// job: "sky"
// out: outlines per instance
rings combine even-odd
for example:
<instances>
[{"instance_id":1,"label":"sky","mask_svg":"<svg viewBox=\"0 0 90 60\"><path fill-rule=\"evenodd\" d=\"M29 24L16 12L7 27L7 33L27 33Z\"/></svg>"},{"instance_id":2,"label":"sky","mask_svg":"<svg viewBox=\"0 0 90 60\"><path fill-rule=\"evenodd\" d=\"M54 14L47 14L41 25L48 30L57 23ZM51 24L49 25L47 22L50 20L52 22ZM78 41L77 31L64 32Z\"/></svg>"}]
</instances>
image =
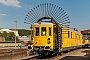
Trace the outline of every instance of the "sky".
<instances>
[{"instance_id":1,"label":"sky","mask_svg":"<svg viewBox=\"0 0 90 60\"><path fill-rule=\"evenodd\" d=\"M56 5L60 7L64 10L65 10L68 15L70 19L70 27L72 28L76 28L80 31L88 29L90 29L90 0L0 0L0 28L6 28L10 29L15 28L16 24L15 21L17 21L17 28L20 29L30 29L30 25L29 24L25 24L24 21L25 17L32 7L34 7L40 4L45 3L51 3Z\"/></svg>"}]
</instances>

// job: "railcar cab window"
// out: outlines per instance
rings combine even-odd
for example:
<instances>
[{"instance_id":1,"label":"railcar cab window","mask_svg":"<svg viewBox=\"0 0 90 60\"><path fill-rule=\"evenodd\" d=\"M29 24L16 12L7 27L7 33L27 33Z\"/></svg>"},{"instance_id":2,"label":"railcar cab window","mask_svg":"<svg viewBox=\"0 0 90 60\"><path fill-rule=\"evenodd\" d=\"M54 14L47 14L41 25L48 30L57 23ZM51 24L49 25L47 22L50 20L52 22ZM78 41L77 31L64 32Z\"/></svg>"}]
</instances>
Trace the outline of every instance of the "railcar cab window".
<instances>
[{"instance_id":1,"label":"railcar cab window","mask_svg":"<svg viewBox=\"0 0 90 60\"><path fill-rule=\"evenodd\" d=\"M35 27L36 32L35 33L36 36L39 36L39 27Z\"/></svg>"},{"instance_id":2,"label":"railcar cab window","mask_svg":"<svg viewBox=\"0 0 90 60\"><path fill-rule=\"evenodd\" d=\"M41 27L41 36L46 36L46 27Z\"/></svg>"}]
</instances>

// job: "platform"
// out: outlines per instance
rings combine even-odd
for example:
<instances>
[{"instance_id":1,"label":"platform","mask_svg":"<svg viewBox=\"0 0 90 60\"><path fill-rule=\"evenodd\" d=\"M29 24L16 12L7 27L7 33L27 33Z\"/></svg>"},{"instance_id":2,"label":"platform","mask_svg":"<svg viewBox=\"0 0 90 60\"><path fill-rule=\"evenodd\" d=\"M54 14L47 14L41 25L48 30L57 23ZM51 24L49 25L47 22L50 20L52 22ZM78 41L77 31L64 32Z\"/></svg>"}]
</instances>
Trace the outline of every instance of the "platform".
<instances>
[{"instance_id":1,"label":"platform","mask_svg":"<svg viewBox=\"0 0 90 60\"><path fill-rule=\"evenodd\" d=\"M83 50L76 52L78 53L72 54L61 59L58 60L90 60L90 49L81 49Z\"/></svg>"}]
</instances>

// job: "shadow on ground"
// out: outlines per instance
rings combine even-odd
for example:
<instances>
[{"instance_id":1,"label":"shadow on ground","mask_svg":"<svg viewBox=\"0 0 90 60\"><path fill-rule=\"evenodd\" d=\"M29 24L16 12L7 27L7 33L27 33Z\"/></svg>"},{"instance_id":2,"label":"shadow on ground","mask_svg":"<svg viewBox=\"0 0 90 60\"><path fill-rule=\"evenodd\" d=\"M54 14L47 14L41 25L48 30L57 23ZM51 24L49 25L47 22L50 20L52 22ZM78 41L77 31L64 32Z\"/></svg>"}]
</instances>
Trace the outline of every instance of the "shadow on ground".
<instances>
[{"instance_id":1,"label":"shadow on ground","mask_svg":"<svg viewBox=\"0 0 90 60\"><path fill-rule=\"evenodd\" d=\"M67 56L59 60L90 60L90 50L84 50L86 51L82 51L82 53L86 53L86 55L82 56Z\"/></svg>"}]
</instances>

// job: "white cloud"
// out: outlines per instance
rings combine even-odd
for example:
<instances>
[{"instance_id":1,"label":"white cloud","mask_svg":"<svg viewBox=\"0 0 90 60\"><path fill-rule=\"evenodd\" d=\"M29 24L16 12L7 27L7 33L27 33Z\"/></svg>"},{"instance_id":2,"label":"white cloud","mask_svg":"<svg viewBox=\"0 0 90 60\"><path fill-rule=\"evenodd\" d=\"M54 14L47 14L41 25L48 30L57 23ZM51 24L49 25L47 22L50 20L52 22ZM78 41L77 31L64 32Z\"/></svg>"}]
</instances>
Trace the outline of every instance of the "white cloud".
<instances>
[{"instance_id":1,"label":"white cloud","mask_svg":"<svg viewBox=\"0 0 90 60\"><path fill-rule=\"evenodd\" d=\"M1 3L4 5L10 6L14 7L21 8L20 3L18 0L0 0L0 4Z\"/></svg>"},{"instance_id":2,"label":"white cloud","mask_svg":"<svg viewBox=\"0 0 90 60\"><path fill-rule=\"evenodd\" d=\"M7 14L0 14L0 16L7 16Z\"/></svg>"}]
</instances>

